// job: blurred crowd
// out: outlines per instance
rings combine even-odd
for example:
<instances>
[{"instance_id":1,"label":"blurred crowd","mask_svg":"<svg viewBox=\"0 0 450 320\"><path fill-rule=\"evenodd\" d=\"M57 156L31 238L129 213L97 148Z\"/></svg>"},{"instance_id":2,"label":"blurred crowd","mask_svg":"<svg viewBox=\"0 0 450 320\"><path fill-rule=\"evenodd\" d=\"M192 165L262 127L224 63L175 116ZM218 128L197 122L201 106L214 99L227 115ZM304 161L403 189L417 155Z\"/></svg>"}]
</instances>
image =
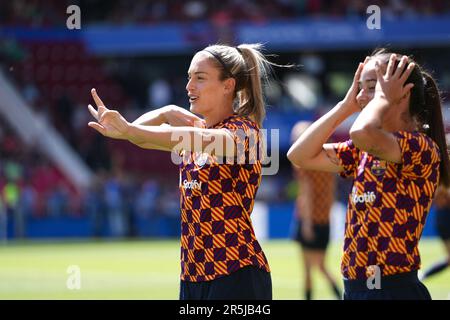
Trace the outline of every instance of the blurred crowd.
<instances>
[{"instance_id":1,"label":"blurred crowd","mask_svg":"<svg viewBox=\"0 0 450 320\"><path fill-rule=\"evenodd\" d=\"M179 215L177 186L176 181L172 181L172 186L150 178L140 178L119 168L115 168L111 171L103 170L98 170L90 189L78 191L49 160L37 150L30 146L25 146L4 121L0 117L0 217L6 213L9 218L15 220L15 237L22 237L25 233L25 224L28 219L35 219L69 217L88 217L92 220L93 234L97 236L105 235L105 229L109 229L113 236L135 236L135 221L141 219L150 221L162 217L177 220Z\"/></svg>"},{"instance_id":2,"label":"blurred crowd","mask_svg":"<svg viewBox=\"0 0 450 320\"><path fill-rule=\"evenodd\" d=\"M269 20L277 20L296 19L306 17L316 18L325 16L343 18L366 17L366 8L370 5L379 5L385 17L428 15L444 14L450 12L450 3L445 0L340 0L333 1L323 0L224 0L220 1L212 0L144 0L134 1L120 0L116 1L102 0L16 0L0 2L0 24L4 25L41 26L59 26L64 25L67 18L66 9L71 4L79 5L82 10L83 23L110 23L121 25L150 24L168 22L178 22L209 21L217 25L230 25L237 22L264 22Z\"/></svg>"},{"instance_id":3,"label":"blurred crowd","mask_svg":"<svg viewBox=\"0 0 450 320\"><path fill-rule=\"evenodd\" d=\"M51 164L46 156L29 146L24 146L18 136L15 134L4 120L0 118L0 215L6 213L17 222L18 234L23 234L24 230L23 224L26 216L39 217L57 215L70 211L70 206L76 198L71 196L76 194L70 184L56 167Z\"/></svg>"}]
</instances>

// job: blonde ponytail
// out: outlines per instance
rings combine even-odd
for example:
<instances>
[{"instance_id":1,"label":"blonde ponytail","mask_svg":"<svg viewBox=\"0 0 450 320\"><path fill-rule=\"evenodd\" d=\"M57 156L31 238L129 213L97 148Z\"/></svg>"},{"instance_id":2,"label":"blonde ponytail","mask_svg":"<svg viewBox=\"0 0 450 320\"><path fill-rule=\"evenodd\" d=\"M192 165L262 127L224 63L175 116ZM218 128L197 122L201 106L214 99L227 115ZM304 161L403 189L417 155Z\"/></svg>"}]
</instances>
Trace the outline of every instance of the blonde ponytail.
<instances>
[{"instance_id":1,"label":"blonde ponytail","mask_svg":"<svg viewBox=\"0 0 450 320\"><path fill-rule=\"evenodd\" d=\"M262 48L262 44L242 44L236 47L221 45L212 45L203 50L210 52L215 59L217 67L221 70L221 79L232 77L236 80L235 94L237 101L234 111L240 116L247 117L262 127L262 123L265 117L265 103L263 95L263 85L267 80L272 70L271 66L281 66L268 61L261 52Z\"/></svg>"}]
</instances>

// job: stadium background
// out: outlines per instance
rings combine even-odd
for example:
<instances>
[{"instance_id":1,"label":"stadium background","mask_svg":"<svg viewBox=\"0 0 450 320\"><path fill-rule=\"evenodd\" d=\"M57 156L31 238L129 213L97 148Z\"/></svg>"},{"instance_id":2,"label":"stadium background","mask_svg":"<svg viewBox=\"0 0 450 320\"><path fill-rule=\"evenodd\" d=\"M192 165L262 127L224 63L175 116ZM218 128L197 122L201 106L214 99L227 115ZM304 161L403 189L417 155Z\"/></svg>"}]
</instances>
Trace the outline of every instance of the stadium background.
<instances>
[{"instance_id":1,"label":"stadium background","mask_svg":"<svg viewBox=\"0 0 450 320\"><path fill-rule=\"evenodd\" d=\"M129 121L147 111L168 104L175 104L188 108L188 100L185 89L187 68L194 52L208 45L218 42L232 44L262 42L275 63L297 63L297 69L275 69L275 78L266 89L268 113L264 128L280 130L280 153L279 170L276 175L263 177L253 218L273 270L275 299L299 299L301 266L296 245L289 240L293 229L293 200L297 190L286 154L290 143L288 134L296 121L315 118L328 110L345 95L357 64L376 47L387 46L394 50L413 55L436 75L446 102L450 91L450 2L444 0L328 1L323 0L205 1L196 0L146 1L63 1L20 0L0 2L0 237L4 245L0 247L0 298L146 298L175 299L177 294L179 217L178 171L167 153L140 149L128 143L105 139L88 127L87 103L91 103L90 88L95 87L107 105L122 112ZM339 278L340 242L349 184L341 179L332 218L332 248L327 262ZM425 228L422 250L424 268L443 255L444 251L436 237L433 208ZM450 293L450 274L446 272L427 283L434 298L447 299ZM84 288L76 293L65 288L66 270L68 265L80 265ZM381 29L368 30L366 8L373 3L381 8ZM65 24L70 15L66 10L72 3L81 9L81 30L69 30ZM326 299L332 296L319 278L319 291L315 297ZM352 119L338 130L337 139L345 139ZM448 126L448 101L443 112Z\"/></svg>"}]
</instances>

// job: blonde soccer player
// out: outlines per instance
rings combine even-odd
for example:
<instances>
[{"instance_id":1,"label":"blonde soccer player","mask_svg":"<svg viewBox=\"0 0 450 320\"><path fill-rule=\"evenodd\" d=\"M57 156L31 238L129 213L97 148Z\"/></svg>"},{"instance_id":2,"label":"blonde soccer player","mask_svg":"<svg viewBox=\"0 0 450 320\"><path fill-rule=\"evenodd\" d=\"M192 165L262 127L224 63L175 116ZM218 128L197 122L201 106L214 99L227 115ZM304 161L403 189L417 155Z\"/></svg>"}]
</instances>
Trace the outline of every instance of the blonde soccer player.
<instances>
[{"instance_id":1,"label":"blonde soccer player","mask_svg":"<svg viewBox=\"0 0 450 320\"><path fill-rule=\"evenodd\" d=\"M272 288L269 264L259 242L256 238L250 217L258 188L261 182L260 139L259 134L265 114L265 108L262 92L262 82L271 64L260 51L260 45L243 44L236 47L220 45L209 46L195 54L189 68L186 89L190 104L190 112L175 106L164 107L145 114L130 124L118 111L108 109L93 89L92 93L97 107L88 106L95 120L88 125L107 137L127 140L142 148L174 151L181 156L179 189L181 196L181 268L180 299L272 299ZM216 148L208 150L212 140ZM177 137L188 137L181 141Z\"/></svg>"}]
</instances>

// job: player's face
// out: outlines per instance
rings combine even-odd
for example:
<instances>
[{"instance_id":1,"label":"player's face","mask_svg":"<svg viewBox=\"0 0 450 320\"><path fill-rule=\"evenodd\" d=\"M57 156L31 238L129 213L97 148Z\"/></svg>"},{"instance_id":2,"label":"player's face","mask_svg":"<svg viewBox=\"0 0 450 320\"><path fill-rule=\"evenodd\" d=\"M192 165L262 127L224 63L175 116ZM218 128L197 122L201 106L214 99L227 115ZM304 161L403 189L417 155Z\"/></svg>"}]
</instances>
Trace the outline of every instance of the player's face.
<instances>
[{"instance_id":1,"label":"player's face","mask_svg":"<svg viewBox=\"0 0 450 320\"><path fill-rule=\"evenodd\" d=\"M208 53L202 52L198 52L194 57L191 62L188 72L188 81L186 88L189 98L190 106L190 110L195 113L206 116L215 110L213 109L222 104L220 100L223 98L225 93L224 88L224 82L219 79L219 71L216 66L212 63L211 58Z\"/></svg>"},{"instance_id":2,"label":"player's face","mask_svg":"<svg viewBox=\"0 0 450 320\"><path fill-rule=\"evenodd\" d=\"M371 59L365 65L360 77L359 84L359 92L357 96L357 100L359 107L363 108L373 99L375 91L375 87L377 82L377 78L375 68L375 59Z\"/></svg>"},{"instance_id":3,"label":"player's face","mask_svg":"<svg viewBox=\"0 0 450 320\"><path fill-rule=\"evenodd\" d=\"M357 96L357 101L360 107L362 108L366 107L369 102L374 98L376 83L377 85L377 78L375 68L375 63L377 59L373 58L367 62L361 74L359 82L359 88L360 90ZM408 111L409 99L407 99L395 108L389 108L384 115L383 120L383 128L388 131L395 131L395 128L398 128L405 120L402 120ZM381 72L384 74L386 72L387 64L382 62L383 61L377 60L380 65Z\"/></svg>"}]
</instances>

